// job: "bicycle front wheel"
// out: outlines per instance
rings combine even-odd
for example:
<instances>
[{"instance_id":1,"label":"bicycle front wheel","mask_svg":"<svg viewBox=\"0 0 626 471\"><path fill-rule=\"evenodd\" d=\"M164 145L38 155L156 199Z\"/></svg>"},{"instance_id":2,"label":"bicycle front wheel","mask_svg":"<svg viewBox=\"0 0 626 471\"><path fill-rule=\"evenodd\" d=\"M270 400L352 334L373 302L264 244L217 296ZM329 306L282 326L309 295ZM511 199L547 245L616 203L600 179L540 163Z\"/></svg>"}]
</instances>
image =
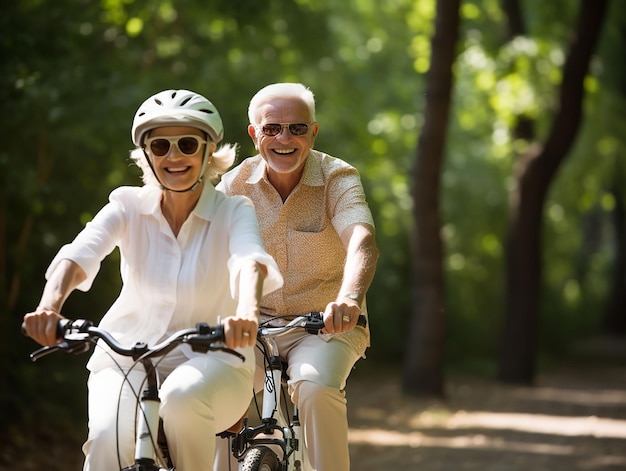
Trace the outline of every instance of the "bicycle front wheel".
<instances>
[{"instance_id":1,"label":"bicycle front wheel","mask_svg":"<svg viewBox=\"0 0 626 471\"><path fill-rule=\"evenodd\" d=\"M270 448L263 446L259 446L248 450L244 459L242 471L281 471L282 467L276 454Z\"/></svg>"}]
</instances>

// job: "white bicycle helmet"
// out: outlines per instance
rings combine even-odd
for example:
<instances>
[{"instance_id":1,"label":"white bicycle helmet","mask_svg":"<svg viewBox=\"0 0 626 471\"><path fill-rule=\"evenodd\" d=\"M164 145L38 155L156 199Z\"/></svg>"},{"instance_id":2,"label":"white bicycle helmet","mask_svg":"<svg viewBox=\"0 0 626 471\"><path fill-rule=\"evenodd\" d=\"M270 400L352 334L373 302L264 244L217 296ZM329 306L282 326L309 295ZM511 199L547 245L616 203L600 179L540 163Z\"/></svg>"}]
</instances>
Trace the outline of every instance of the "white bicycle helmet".
<instances>
[{"instance_id":1,"label":"white bicycle helmet","mask_svg":"<svg viewBox=\"0 0 626 471\"><path fill-rule=\"evenodd\" d=\"M149 131L158 127L169 126L188 126L197 128L205 132L210 140L216 144L223 139L223 124L220 116L215 106L205 97L189 90L166 90L156 94L144 101L135 114L131 131L133 142L136 146L142 148L147 161L155 176L159 180L156 172L150 159L145 150L144 145L145 136ZM201 170L197 180L191 187L184 190L172 190L159 181L163 188L171 191L182 192L195 190L203 180L208 162L209 147L207 144L203 157Z\"/></svg>"},{"instance_id":2,"label":"white bicycle helmet","mask_svg":"<svg viewBox=\"0 0 626 471\"><path fill-rule=\"evenodd\" d=\"M215 106L205 97L189 90L165 90L154 95L146 100L138 109L133 120L132 133L133 144L142 148L145 134L152 129L164 126L191 126L202 130L207 133L210 139L217 144L223 139L223 124L220 116Z\"/></svg>"}]
</instances>

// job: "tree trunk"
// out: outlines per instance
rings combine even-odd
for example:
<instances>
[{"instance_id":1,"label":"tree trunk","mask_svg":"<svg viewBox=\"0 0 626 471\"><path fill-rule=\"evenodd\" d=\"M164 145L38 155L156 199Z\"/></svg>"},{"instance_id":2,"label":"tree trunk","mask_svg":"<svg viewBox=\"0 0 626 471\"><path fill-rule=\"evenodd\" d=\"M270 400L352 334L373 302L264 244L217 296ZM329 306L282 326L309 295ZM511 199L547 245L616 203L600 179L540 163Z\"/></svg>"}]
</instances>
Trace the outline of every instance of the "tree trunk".
<instances>
[{"instance_id":1,"label":"tree trunk","mask_svg":"<svg viewBox=\"0 0 626 471\"><path fill-rule=\"evenodd\" d=\"M607 4L607 0L582 0L577 27L574 33L564 68L560 93L559 108L554 120L552 128L544 147L536 145L516 162L514 178L516 183L510 197L509 237L506 250L507 273L506 314L504 325L503 340L497 377L500 381L528 384L534 382L536 338L539 315L539 296L542 271L541 262L541 240L543 211L547 193L560 165L565 158L575 138L581 121L584 90L583 84L592 54L595 48L604 18Z\"/></svg>"},{"instance_id":2,"label":"tree trunk","mask_svg":"<svg viewBox=\"0 0 626 471\"><path fill-rule=\"evenodd\" d=\"M616 253L614 259L614 263L612 277L612 286L603 321L603 329L605 333L615 335L626 335L626 210L624 189L623 172L618 164L614 177L614 187L611 191L615 198L616 204L612 214L614 222Z\"/></svg>"},{"instance_id":3,"label":"tree trunk","mask_svg":"<svg viewBox=\"0 0 626 471\"><path fill-rule=\"evenodd\" d=\"M405 392L412 395L443 395L444 332L445 328L443 268L443 250L440 235L441 224L439 206L440 177L453 83L452 68L455 56L459 25L459 0L437 0L435 31L432 41L432 62L427 78L427 96L424 125L418 144L413 179L415 237L412 257L414 298L407 354L405 360L403 386Z\"/></svg>"}]
</instances>

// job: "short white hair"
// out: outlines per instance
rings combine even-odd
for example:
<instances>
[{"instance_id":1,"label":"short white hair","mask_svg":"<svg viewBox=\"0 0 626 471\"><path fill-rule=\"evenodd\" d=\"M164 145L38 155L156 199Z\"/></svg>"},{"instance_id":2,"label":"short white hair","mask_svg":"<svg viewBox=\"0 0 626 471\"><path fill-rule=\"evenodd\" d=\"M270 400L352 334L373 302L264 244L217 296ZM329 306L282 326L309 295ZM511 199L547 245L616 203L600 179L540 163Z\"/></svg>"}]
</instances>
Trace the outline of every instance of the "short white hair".
<instances>
[{"instance_id":1,"label":"short white hair","mask_svg":"<svg viewBox=\"0 0 626 471\"><path fill-rule=\"evenodd\" d=\"M305 103L309 110L311 122L315 122L315 101L313 92L307 87L300 83L275 83L266 86L257 92L251 99L248 109L248 115L250 124L259 124L260 120L259 111L260 107L274 99L280 98L295 99L301 100Z\"/></svg>"},{"instance_id":2,"label":"short white hair","mask_svg":"<svg viewBox=\"0 0 626 471\"><path fill-rule=\"evenodd\" d=\"M205 172L205 177L214 184L218 181L220 176L226 172L233 164L235 160L237 152L237 145L231 144L224 144L215 151L209 159ZM129 153L132 161L142 170L142 180L145 185L150 185L161 186L153 172L147 160L147 156L142 148L136 148Z\"/></svg>"}]
</instances>

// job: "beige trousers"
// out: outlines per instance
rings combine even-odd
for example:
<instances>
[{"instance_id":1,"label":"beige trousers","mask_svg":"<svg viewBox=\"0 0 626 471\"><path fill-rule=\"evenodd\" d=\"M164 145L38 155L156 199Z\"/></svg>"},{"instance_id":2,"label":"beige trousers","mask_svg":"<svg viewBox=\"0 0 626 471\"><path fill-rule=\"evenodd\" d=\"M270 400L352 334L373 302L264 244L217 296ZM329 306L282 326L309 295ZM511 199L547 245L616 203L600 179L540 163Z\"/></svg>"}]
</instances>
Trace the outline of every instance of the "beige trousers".
<instances>
[{"instance_id":1,"label":"beige trousers","mask_svg":"<svg viewBox=\"0 0 626 471\"><path fill-rule=\"evenodd\" d=\"M320 337L294 331L277 339L282 360L288 361L289 393L293 402L298 405L305 443L307 448L309 460L315 471L349 471L350 467L348 440L347 402L344 390L348 376L354 365L361 355L350 345L340 340L332 339L327 342ZM218 439L214 471L237 471L237 462L229 455L228 440ZM255 376L255 391L261 391L263 376L257 373L263 371L263 359L257 353L257 372Z\"/></svg>"}]
</instances>

